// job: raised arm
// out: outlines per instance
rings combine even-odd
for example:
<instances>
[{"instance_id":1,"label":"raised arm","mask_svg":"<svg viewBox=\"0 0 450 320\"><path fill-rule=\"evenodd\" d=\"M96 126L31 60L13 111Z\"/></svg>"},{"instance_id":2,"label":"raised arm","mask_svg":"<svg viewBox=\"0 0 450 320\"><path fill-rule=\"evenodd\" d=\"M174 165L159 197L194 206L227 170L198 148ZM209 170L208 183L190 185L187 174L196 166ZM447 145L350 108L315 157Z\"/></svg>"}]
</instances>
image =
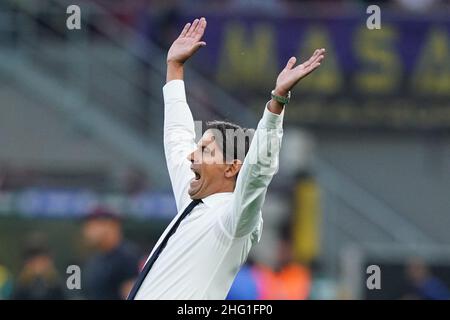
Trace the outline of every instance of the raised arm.
<instances>
[{"instance_id":1,"label":"raised arm","mask_svg":"<svg viewBox=\"0 0 450 320\"><path fill-rule=\"evenodd\" d=\"M203 18L196 19L191 23L186 24L180 35L174 42L168 52L167 59L167 71L166 84L163 88L163 93L165 106L164 125L164 147L166 160L174 194L178 211L189 201L187 189L193 173L190 169L190 163L187 159L188 154L195 148L195 137L194 122L192 114L187 103L183 78L184 76L184 64L198 49L207 44L201 40L206 27L206 20Z\"/></svg>"},{"instance_id":2,"label":"raised arm","mask_svg":"<svg viewBox=\"0 0 450 320\"><path fill-rule=\"evenodd\" d=\"M201 41L207 24L206 19L202 17L201 19L195 19L192 23L187 23L184 27L178 38L173 43L168 52L167 59L167 75L166 82L170 82L172 80L183 80L184 72L183 68L186 61L201 47L206 46L206 42Z\"/></svg>"},{"instance_id":3,"label":"raised arm","mask_svg":"<svg viewBox=\"0 0 450 320\"><path fill-rule=\"evenodd\" d=\"M233 211L222 220L225 228L234 237L241 237L252 232L259 223L261 209L263 205L268 186L278 169L279 157L279 153L283 132L282 124L284 113L284 104L280 103L277 99L271 99L267 104L262 118L259 123L247 155L238 176L234 192ZM317 49L309 60L295 67L296 59L295 57L290 58L286 66L278 76L274 92L276 96L287 96L288 92L303 78L319 67L325 53L325 49Z\"/></svg>"}]
</instances>

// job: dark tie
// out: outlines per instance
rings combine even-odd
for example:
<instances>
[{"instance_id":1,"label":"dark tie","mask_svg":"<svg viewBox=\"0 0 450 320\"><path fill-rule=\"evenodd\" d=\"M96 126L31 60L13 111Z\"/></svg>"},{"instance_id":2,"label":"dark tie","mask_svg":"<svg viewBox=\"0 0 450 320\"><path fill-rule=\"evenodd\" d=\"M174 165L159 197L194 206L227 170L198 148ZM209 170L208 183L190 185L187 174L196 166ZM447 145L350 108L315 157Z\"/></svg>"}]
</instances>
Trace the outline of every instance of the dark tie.
<instances>
[{"instance_id":1,"label":"dark tie","mask_svg":"<svg viewBox=\"0 0 450 320\"><path fill-rule=\"evenodd\" d=\"M135 297L142 283L153 265L165 247L169 239L175 232L182 221L198 204L202 202L202 200L195 199L186 208L172 227L163 240L159 246L154 252L150 259L149 258L147 262L137 278L135 283L133 287L128 296L127 300L133 300Z\"/></svg>"}]
</instances>

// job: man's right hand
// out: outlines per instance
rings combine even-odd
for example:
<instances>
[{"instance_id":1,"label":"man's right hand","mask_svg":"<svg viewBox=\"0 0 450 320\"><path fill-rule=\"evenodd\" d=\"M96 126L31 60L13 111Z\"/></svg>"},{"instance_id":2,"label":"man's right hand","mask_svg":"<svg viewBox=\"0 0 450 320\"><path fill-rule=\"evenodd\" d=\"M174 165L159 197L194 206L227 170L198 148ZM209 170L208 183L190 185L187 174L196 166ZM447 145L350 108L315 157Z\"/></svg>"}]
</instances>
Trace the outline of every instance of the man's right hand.
<instances>
[{"instance_id":1,"label":"man's right hand","mask_svg":"<svg viewBox=\"0 0 450 320\"><path fill-rule=\"evenodd\" d=\"M201 19L195 19L191 25L191 23L187 23L178 38L173 43L168 52L167 59L167 76L166 80L167 82L178 79L183 80L184 74L183 64L187 60L201 47L206 45L205 41L201 41L207 24L206 19L202 17Z\"/></svg>"},{"instance_id":2,"label":"man's right hand","mask_svg":"<svg viewBox=\"0 0 450 320\"><path fill-rule=\"evenodd\" d=\"M207 44L203 41L201 41L207 24L206 19L202 17L201 19L195 19L191 25L191 23L187 23L182 31L180 35L173 43L168 52L167 59L167 64L176 64L181 65L187 60L201 47L205 46Z\"/></svg>"}]
</instances>

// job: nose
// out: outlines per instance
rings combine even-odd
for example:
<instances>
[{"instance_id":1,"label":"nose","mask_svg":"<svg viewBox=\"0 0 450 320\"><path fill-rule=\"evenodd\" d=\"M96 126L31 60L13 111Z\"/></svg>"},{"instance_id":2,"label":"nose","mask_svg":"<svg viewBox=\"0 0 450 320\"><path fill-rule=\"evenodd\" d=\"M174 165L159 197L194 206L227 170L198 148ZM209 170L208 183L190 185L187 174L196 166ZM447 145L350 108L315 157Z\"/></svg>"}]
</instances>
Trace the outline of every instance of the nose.
<instances>
[{"instance_id":1,"label":"nose","mask_svg":"<svg viewBox=\"0 0 450 320\"><path fill-rule=\"evenodd\" d=\"M191 152L187 157L187 160L191 162L192 164L194 161L194 152L196 151Z\"/></svg>"}]
</instances>

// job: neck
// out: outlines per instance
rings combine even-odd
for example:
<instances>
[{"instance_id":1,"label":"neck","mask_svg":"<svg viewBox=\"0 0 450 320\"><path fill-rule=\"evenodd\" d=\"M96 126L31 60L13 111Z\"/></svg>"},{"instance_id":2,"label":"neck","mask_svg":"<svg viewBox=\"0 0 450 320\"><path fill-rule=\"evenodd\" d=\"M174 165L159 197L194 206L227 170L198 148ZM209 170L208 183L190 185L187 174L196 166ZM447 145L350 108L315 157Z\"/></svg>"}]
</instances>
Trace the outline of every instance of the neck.
<instances>
[{"instance_id":1,"label":"neck","mask_svg":"<svg viewBox=\"0 0 450 320\"><path fill-rule=\"evenodd\" d=\"M227 183L224 183L222 187L217 193L228 192L233 192L235 188L236 184L236 181L231 181Z\"/></svg>"}]
</instances>

